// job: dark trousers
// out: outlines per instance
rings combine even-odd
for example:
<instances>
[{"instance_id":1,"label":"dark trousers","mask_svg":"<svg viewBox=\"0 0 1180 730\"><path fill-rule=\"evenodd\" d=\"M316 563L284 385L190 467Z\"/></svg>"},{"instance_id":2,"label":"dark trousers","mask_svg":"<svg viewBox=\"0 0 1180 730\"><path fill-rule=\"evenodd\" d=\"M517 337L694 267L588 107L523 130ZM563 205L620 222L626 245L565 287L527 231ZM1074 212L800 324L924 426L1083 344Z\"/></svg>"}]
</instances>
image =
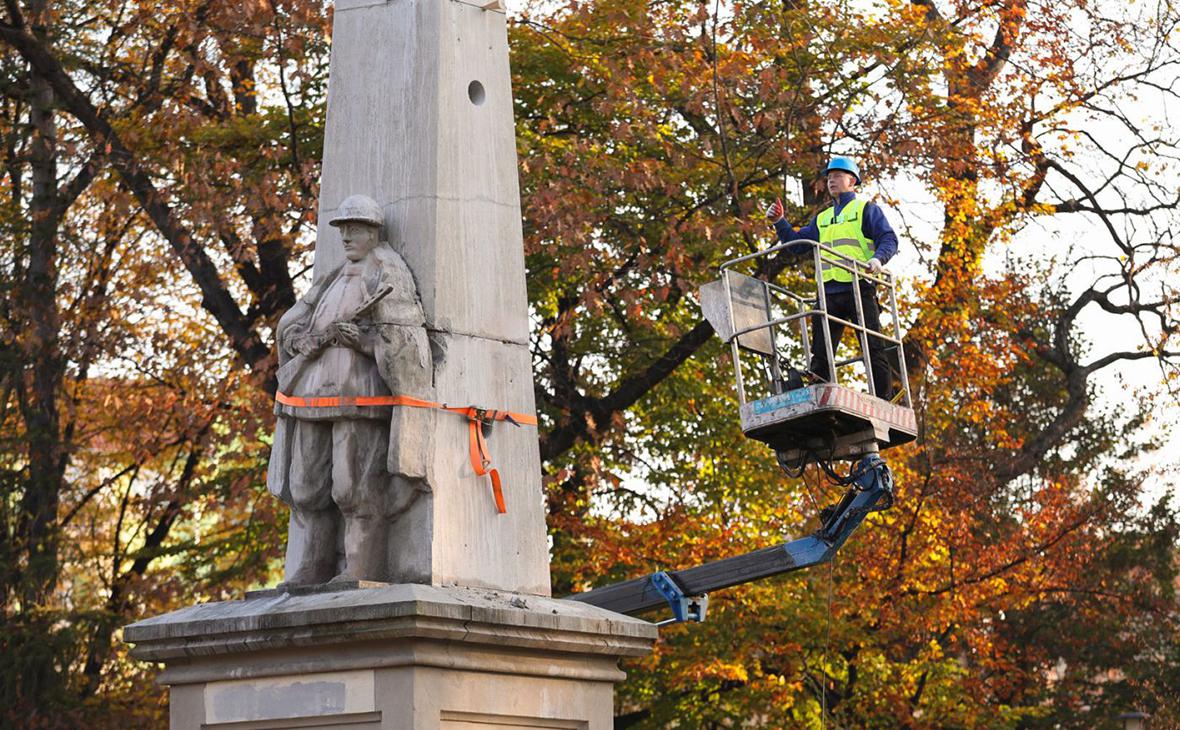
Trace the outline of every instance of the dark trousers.
<instances>
[{"instance_id":1,"label":"dark trousers","mask_svg":"<svg viewBox=\"0 0 1180 730\"><path fill-rule=\"evenodd\" d=\"M891 343L869 334L869 356L876 397L890 399L894 393L890 363ZM818 315L812 317L812 342L810 371L825 380L831 377L826 348L823 318ZM858 322L854 291L826 293L827 312L831 315L852 322ZM863 282L860 286L862 308L864 316L863 325L871 330L881 331L880 316L875 287ZM832 349L835 355L845 329L845 325L829 320L833 344Z\"/></svg>"}]
</instances>

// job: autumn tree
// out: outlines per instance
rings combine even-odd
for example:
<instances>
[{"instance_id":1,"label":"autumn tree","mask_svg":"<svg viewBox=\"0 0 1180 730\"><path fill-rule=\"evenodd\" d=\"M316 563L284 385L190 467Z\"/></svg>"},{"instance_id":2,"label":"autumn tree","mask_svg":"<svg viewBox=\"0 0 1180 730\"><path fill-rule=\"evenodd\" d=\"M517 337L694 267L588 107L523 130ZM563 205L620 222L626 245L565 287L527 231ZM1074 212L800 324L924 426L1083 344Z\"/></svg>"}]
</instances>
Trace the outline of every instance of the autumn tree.
<instances>
[{"instance_id":1,"label":"autumn tree","mask_svg":"<svg viewBox=\"0 0 1180 730\"><path fill-rule=\"evenodd\" d=\"M769 726L817 724L822 701L839 723L852 726L999 726L1070 721L1089 726L1110 705L1076 696L1055 715L1042 707L1066 631L1041 641L1049 615L1079 615L1076 637L1133 614L1174 626L1174 537L1174 516L1163 503L1146 513L1140 479L1119 463L1151 444L1139 432L1145 413L1133 407L1106 414L1094 403L1100 376L1116 363L1154 358L1171 379L1176 356L1175 263L1176 190L1165 173L1176 149L1166 125L1124 102L1132 94L1170 104L1174 9L1081 5L889 3L870 5L571 3L523 15L513 39L518 101L532 301L537 309L538 396L553 427L542 436L550 466L556 585L578 588L764 546L806 526L825 497L819 483L789 483L736 432L727 369L692 298L720 261L765 245L760 206L777 193L783 171L811 182L831 152L852 152L886 184L876 190L889 200L891 177L920 181L941 209L933 238L912 240L929 274L914 281L907 346L920 404L923 444L894 457L903 499L852 546L835 593L832 639L818 633L827 621L821 575L737 591L721 607L716 630L696 629L662 647L625 691L620 721L655 726L675 721L709 725L762 717ZM1111 641L1067 671L1094 680L1148 639L1146 633L1105 634ZM1041 248L1023 229L1068 216L1082 216L1092 231L1072 249ZM1133 342L1087 333L1092 309L1124 318L1140 336ZM1108 568L1120 551L1139 558L1152 580L1114 580ZM1029 251L1005 272L985 273L988 253L1004 247ZM800 221L823 204L809 185ZM1058 701L1082 685L1057 683Z\"/></svg>"},{"instance_id":2,"label":"autumn tree","mask_svg":"<svg viewBox=\"0 0 1180 730\"><path fill-rule=\"evenodd\" d=\"M294 299L293 281L304 265L318 169L326 49L322 8L294 4L184 3L161 8L155 4L50 2L7 3L0 31L3 40L4 237L3 388L0 423L3 440L3 655L6 722L95 726L96 692L142 701L143 712L158 707L135 683L115 639L115 629L142 610L161 610L212 589L228 575L247 580L266 570L277 524L267 500L255 505L269 424L265 392L272 368L266 328Z\"/></svg>"},{"instance_id":3,"label":"autumn tree","mask_svg":"<svg viewBox=\"0 0 1180 730\"><path fill-rule=\"evenodd\" d=\"M835 568L718 595L709 625L673 628L620 693L619 724L817 726L823 711L843 726L974 727L1067 723L1089 726L1117 701L1167 702L1159 678L1175 674L1175 515L1165 500L1147 510L1140 476L1124 465L1145 443L1140 408L1104 409L1097 395L1106 372L1125 360L1175 361L1175 193L1163 167L1176 150L1169 128L1127 102L1137 96L1159 107L1172 97L1175 10L1166 5L898 2L749 4L608 1L537 4L511 26L535 359L558 593L741 552L805 531L832 490L814 477L790 481L735 426L730 367L695 305L695 292L722 260L767 244L761 209L788 174L807 182L796 222L823 206L816 175L831 152L855 152L888 203L893 179L916 180L939 206L938 224L907 239L925 268L907 289L910 358L924 435L921 444L890 457L902 488L898 506L863 529ZM328 20L320 3L191 1L168 5L7 0L2 17L5 155L3 364L4 686L16 718L96 725L102 712L156 711L113 637L119 623L199 598L228 597L267 575L280 523L261 485L273 367L269 325L292 301L305 270L319 156ZM1073 216L1091 227L1082 246L1036 247L1025 229ZM1137 341L1097 336L1085 327L1093 309L1136 323ZM779 257L761 273L788 281L795 263ZM1021 262L1004 269L985 265L1002 248Z\"/></svg>"}]
</instances>

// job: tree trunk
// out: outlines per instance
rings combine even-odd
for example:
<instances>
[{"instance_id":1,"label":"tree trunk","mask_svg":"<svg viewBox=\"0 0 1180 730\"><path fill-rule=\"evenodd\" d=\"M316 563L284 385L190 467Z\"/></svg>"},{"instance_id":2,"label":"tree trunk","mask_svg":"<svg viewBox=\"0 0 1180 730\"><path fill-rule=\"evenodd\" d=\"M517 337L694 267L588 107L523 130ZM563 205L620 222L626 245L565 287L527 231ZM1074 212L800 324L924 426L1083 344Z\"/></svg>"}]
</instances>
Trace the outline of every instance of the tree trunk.
<instances>
[{"instance_id":1,"label":"tree trunk","mask_svg":"<svg viewBox=\"0 0 1180 730\"><path fill-rule=\"evenodd\" d=\"M61 440L61 421L57 398L65 371L59 347L59 316L56 299L57 282L58 210L56 129L53 106L53 93L43 78L33 72L30 81L30 123L33 135L30 158L33 189L29 212L28 268L22 285L21 308L26 328L22 338L29 369L24 377L26 393L23 408L26 431L28 477L22 503L22 517L27 554L27 572L22 588L24 610L44 605L56 586L58 569L57 513L65 464Z\"/></svg>"}]
</instances>

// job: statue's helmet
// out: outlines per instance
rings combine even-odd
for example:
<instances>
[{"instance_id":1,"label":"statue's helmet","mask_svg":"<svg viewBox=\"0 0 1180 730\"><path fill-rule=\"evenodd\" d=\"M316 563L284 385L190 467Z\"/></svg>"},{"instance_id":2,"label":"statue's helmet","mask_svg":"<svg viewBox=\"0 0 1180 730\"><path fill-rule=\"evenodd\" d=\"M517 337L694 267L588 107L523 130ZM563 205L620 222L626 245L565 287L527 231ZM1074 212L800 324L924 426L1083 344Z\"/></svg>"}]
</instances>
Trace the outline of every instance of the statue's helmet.
<instances>
[{"instance_id":1,"label":"statue's helmet","mask_svg":"<svg viewBox=\"0 0 1180 730\"><path fill-rule=\"evenodd\" d=\"M355 194L348 197L340 204L334 217L329 221L330 225L337 227L347 222L361 222L380 227L384 224L384 214L380 205L375 200L365 195Z\"/></svg>"}]
</instances>

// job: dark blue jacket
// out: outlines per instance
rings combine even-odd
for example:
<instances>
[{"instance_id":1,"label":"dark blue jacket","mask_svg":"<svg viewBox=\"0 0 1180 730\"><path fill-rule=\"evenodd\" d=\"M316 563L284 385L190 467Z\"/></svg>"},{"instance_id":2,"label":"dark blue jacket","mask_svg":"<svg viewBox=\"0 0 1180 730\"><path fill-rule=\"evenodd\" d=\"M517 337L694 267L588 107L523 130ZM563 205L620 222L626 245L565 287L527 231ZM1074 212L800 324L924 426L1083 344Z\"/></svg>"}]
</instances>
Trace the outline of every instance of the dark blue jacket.
<instances>
[{"instance_id":1,"label":"dark blue jacket","mask_svg":"<svg viewBox=\"0 0 1180 730\"><path fill-rule=\"evenodd\" d=\"M875 250L873 257L885 264L896 254L898 247L898 239L879 206L872 202L865 204L862 226L862 233L874 242ZM815 218L796 232L783 217L774 224L778 240L785 243L799 239L819 240L819 231ZM825 291L833 293L852 290L851 282L830 281L825 283ZM834 213L839 214L846 204L855 198L855 192L840 193ZM811 251L811 246L804 243L786 248L789 253L802 254Z\"/></svg>"}]
</instances>

